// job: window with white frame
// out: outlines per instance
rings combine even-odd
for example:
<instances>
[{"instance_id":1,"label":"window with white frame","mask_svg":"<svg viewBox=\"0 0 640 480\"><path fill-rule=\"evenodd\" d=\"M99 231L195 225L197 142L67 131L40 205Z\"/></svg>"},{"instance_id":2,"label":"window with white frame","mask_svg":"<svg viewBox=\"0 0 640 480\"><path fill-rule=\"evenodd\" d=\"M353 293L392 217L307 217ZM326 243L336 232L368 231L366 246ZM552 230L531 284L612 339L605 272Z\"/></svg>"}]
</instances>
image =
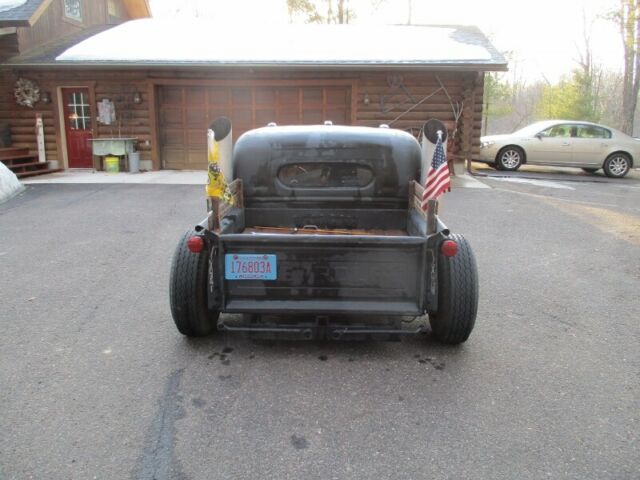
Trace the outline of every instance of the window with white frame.
<instances>
[{"instance_id":1,"label":"window with white frame","mask_svg":"<svg viewBox=\"0 0 640 480\"><path fill-rule=\"evenodd\" d=\"M70 129L75 130L87 130L91 129L91 119L89 99L87 94L82 92L72 92L69 97L67 106L69 114Z\"/></svg>"}]
</instances>

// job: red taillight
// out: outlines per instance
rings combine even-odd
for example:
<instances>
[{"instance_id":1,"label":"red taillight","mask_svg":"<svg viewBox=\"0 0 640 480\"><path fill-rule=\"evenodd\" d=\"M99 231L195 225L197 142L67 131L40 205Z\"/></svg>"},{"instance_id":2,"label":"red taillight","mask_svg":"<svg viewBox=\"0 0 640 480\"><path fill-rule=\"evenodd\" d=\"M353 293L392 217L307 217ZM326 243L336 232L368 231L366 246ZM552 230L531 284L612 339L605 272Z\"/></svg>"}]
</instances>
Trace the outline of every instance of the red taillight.
<instances>
[{"instance_id":1,"label":"red taillight","mask_svg":"<svg viewBox=\"0 0 640 480\"><path fill-rule=\"evenodd\" d=\"M187 246L189 250L193 253L200 253L204 248L204 242L201 236L190 236L187 242Z\"/></svg>"},{"instance_id":2,"label":"red taillight","mask_svg":"<svg viewBox=\"0 0 640 480\"><path fill-rule=\"evenodd\" d=\"M455 241L447 239L448 240L444 240L441 246L441 252L444 256L449 257L455 256L457 254L458 250L458 245Z\"/></svg>"}]
</instances>

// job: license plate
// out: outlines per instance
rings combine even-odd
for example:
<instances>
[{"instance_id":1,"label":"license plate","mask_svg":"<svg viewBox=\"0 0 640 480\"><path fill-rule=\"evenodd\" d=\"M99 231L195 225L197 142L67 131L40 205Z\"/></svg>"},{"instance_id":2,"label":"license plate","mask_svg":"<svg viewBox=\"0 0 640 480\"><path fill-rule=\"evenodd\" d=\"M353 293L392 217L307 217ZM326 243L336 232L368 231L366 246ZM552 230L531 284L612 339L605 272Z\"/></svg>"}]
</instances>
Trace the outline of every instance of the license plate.
<instances>
[{"instance_id":1,"label":"license plate","mask_svg":"<svg viewBox=\"0 0 640 480\"><path fill-rule=\"evenodd\" d=\"M225 279L230 280L277 280L277 266L276 255L268 254L225 254Z\"/></svg>"}]
</instances>

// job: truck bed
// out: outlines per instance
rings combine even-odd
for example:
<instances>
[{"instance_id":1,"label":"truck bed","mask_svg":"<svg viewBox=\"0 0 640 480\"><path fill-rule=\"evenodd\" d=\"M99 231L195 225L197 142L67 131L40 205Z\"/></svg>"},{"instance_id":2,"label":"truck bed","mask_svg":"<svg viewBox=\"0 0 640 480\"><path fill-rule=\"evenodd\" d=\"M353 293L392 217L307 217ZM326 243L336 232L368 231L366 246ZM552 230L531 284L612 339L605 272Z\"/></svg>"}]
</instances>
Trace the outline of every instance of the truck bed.
<instances>
[{"instance_id":1,"label":"truck bed","mask_svg":"<svg viewBox=\"0 0 640 480\"><path fill-rule=\"evenodd\" d=\"M406 231L398 229L382 230L384 229L327 229L305 228L279 227L255 226L246 228L241 232L244 234L293 234L316 235L351 235L374 236L406 236L409 234Z\"/></svg>"}]
</instances>

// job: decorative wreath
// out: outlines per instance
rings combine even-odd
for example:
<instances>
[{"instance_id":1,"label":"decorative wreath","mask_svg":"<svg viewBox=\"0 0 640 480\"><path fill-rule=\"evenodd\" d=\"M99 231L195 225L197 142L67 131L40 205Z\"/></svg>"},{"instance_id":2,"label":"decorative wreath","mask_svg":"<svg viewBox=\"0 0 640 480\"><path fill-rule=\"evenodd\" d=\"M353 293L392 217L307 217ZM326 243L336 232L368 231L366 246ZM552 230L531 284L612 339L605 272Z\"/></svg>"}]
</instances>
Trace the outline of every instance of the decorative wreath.
<instances>
[{"instance_id":1,"label":"decorative wreath","mask_svg":"<svg viewBox=\"0 0 640 480\"><path fill-rule=\"evenodd\" d=\"M40 99L40 90L38 85L34 81L20 77L16 82L14 91L17 103L20 105L33 108L35 103Z\"/></svg>"}]
</instances>

